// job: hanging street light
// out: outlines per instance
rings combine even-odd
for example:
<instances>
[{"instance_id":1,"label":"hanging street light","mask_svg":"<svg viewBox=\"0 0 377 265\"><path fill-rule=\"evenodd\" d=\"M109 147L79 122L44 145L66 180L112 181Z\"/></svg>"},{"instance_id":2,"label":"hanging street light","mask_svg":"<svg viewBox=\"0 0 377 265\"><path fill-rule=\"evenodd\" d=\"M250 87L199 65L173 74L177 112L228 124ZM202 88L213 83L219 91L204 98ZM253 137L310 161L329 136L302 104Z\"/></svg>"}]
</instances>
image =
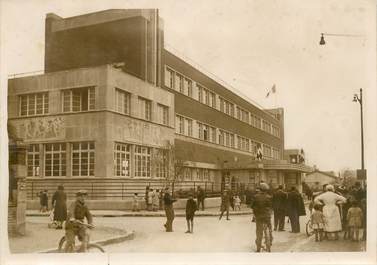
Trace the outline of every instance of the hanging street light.
<instances>
[{"instance_id":1,"label":"hanging street light","mask_svg":"<svg viewBox=\"0 0 377 265\"><path fill-rule=\"evenodd\" d=\"M339 34L325 33L321 33L321 36L319 44L321 45L325 45L326 43L324 37L325 36L332 36L349 37L365 37L364 35L352 34Z\"/></svg>"}]
</instances>

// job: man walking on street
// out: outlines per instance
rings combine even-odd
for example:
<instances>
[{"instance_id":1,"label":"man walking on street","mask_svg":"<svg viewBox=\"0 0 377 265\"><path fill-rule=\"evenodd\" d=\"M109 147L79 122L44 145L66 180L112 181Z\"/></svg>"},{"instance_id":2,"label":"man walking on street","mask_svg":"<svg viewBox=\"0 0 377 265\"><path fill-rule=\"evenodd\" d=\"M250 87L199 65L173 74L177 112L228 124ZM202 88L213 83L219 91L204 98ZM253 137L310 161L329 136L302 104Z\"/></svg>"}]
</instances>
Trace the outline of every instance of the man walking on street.
<instances>
[{"instance_id":1,"label":"man walking on street","mask_svg":"<svg viewBox=\"0 0 377 265\"><path fill-rule=\"evenodd\" d=\"M176 200L172 198L169 191L169 187L166 187L165 189L164 200L164 204L165 212L167 220L165 224L164 225L166 229L166 232L173 232L172 226L173 224L174 216L175 218L174 213L173 204Z\"/></svg>"},{"instance_id":2,"label":"man walking on street","mask_svg":"<svg viewBox=\"0 0 377 265\"><path fill-rule=\"evenodd\" d=\"M231 220L229 218L229 213L230 199L229 194L227 190L224 190L221 200L221 213L219 219L220 221L222 217L225 211L226 211L227 220Z\"/></svg>"},{"instance_id":3,"label":"man walking on street","mask_svg":"<svg viewBox=\"0 0 377 265\"><path fill-rule=\"evenodd\" d=\"M260 252L261 248L262 241L263 235L263 226L267 224L268 233L270 233L271 245L272 243L272 231L271 222L272 202L272 198L267 192L269 188L268 184L264 183L260 183L260 188L259 186L260 191L256 194L250 205L253 210L253 213L255 217L256 223L256 239L255 241L257 248L256 252Z\"/></svg>"},{"instance_id":4,"label":"man walking on street","mask_svg":"<svg viewBox=\"0 0 377 265\"><path fill-rule=\"evenodd\" d=\"M283 190L283 186L279 185L278 189L273 195L272 202L274 214L274 231L278 230L279 231L284 231L285 216L286 210L287 195Z\"/></svg>"},{"instance_id":5,"label":"man walking on street","mask_svg":"<svg viewBox=\"0 0 377 265\"><path fill-rule=\"evenodd\" d=\"M204 204L204 201L206 196L205 191L199 186L198 185L197 198L197 206L199 211L200 207L201 204L202 208L202 210L203 212L205 208Z\"/></svg>"}]
</instances>

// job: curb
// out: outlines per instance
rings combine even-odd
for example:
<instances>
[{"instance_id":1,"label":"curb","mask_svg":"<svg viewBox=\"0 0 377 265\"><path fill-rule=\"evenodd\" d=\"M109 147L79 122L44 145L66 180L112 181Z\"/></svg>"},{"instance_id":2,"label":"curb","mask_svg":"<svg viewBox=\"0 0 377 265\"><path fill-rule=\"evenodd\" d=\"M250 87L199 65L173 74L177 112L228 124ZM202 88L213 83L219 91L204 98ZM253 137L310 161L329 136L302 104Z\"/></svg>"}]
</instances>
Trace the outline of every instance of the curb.
<instances>
[{"instance_id":1,"label":"curb","mask_svg":"<svg viewBox=\"0 0 377 265\"><path fill-rule=\"evenodd\" d=\"M99 213L98 214L94 213L91 215L94 217L164 217L166 216L164 212L142 213L126 212L124 213L111 214L101 213L103 214ZM219 216L220 212L211 212L204 213L198 212L194 215L197 217ZM232 216L244 215L248 215L252 214L252 211L242 211L238 212L229 212L229 215ZM41 213L28 213L26 214L27 216L40 217L45 216L47 217L48 215ZM177 217L185 217L185 213L179 212L174 214Z\"/></svg>"},{"instance_id":2,"label":"curb","mask_svg":"<svg viewBox=\"0 0 377 265\"><path fill-rule=\"evenodd\" d=\"M134 231L127 233L124 235L113 237L105 239L95 240L97 241L92 241L91 243L97 244L101 246L104 246L117 243L123 242L129 240L133 240L135 237L135 231ZM57 249L55 248L49 248L51 249L47 249L40 251L37 252L39 253L59 253Z\"/></svg>"}]
</instances>

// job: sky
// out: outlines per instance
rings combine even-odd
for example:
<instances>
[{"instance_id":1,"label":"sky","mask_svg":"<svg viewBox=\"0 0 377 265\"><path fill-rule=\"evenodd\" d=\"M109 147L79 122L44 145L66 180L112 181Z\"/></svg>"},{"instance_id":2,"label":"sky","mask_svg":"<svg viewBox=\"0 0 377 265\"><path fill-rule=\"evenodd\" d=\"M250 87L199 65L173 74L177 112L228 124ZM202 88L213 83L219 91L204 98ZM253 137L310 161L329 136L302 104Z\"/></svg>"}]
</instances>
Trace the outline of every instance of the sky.
<instances>
[{"instance_id":1,"label":"sky","mask_svg":"<svg viewBox=\"0 0 377 265\"><path fill-rule=\"evenodd\" d=\"M321 170L330 170L337 171L344 168L360 168L360 105L352 101L353 95L363 88L364 99L365 163L367 168L375 168L376 134L376 124L375 11L375 1L333 0L293 0L277 1L273 0L237 1L224 0L210 1L129 1L123 0L93 1L69 0L62 1L32 0L27 1L15 0L2 0L1 5L1 50L2 96L6 93L6 74L20 73L43 70L44 58L44 20L47 13L52 12L63 17L67 17L114 8L159 8L164 24L165 43L209 72L217 76L263 108L283 107L285 112L285 148L304 148L307 162L311 166L315 165ZM357 34L363 37L325 36L326 45L319 46L320 32L335 34ZM1 125L6 124L6 98L2 97ZM275 83L277 92L266 98L266 94Z\"/></svg>"}]
</instances>

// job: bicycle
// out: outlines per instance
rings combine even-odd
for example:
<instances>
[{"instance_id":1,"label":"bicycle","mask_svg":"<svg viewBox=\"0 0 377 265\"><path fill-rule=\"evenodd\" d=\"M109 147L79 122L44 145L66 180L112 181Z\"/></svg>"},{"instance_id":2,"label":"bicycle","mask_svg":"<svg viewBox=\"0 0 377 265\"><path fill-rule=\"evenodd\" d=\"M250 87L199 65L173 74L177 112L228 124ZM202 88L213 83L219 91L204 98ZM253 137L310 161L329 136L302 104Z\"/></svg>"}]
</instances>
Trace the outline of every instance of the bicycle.
<instances>
[{"instance_id":1,"label":"bicycle","mask_svg":"<svg viewBox=\"0 0 377 265\"><path fill-rule=\"evenodd\" d=\"M59 241L58 246L58 252L63 253L72 253L79 252L80 248L77 246L76 241L78 241L77 236L75 236L75 242L73 242L73 244L69 246L67 246L67 242L65 234ZM93 243L88 243L87 250L87 252L98 252L103 253L105 252L103 248L97 244ZM75 223L86 226L87 228L92 229L94 228L94 225L84 223L78 220L74 220Z\"/></svg>"},{"instance_id":2,"label":"bicycle","mask_svg":"<svg viewBox=\"0 0 377 265\"><path fill-rule=\"evenodd\" d=\"M309 237L313 235L314 233L314 229L313 229L311 220L310 218L306 224L306 235Z\"/></svg>"}]
</instances>

